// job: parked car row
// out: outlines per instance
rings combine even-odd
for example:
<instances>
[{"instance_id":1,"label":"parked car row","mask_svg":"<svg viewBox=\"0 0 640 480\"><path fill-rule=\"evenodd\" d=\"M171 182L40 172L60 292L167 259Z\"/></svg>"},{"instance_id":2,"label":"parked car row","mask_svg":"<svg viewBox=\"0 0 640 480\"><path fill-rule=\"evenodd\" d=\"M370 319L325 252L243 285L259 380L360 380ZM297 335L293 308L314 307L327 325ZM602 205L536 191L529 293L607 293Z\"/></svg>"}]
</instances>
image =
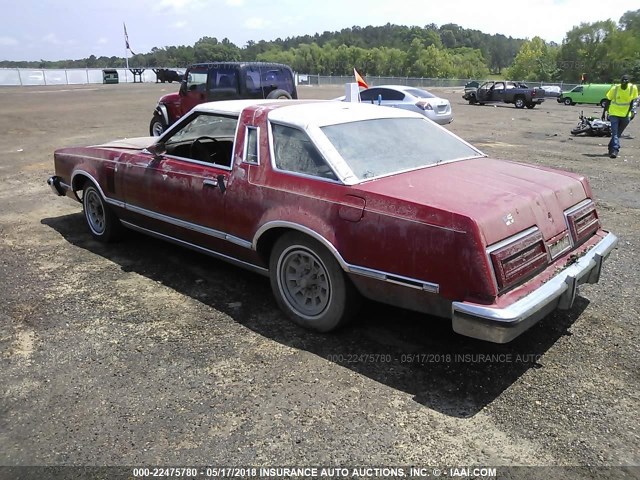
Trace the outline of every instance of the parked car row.
<instances>
[{"instance_id":1,"label":"parked car row","mask_svg":"<svg viewBox=\"0 0 640 480\"><path fill-rule=\"evenodd\" d=\"M115 241L126 228L154 236L268 276L278 305L291 320L308 329L327 332L343 326L356 315L362 297L450 319L455 332L478 339L500 343L509 342L556 308L571 309L580 284L598 282L604 261L617 243L616 235L603 230L588 181L582 175L491 158L440 125L452 121L451 104L421 89L388 85L362 90L360 102L289 100L297 96L288 67L275 64L200 64L190 67L178 94L161 99L150 127L152 137L126 139L90 147L61 148L54 153L55 173L47 181L56 195L72 197L82 204L88 230L99 242ZM494 101L506 101L508 90L522 91L528 88L503 82L505 91ZM533 88L519 108L543 99ZM212 98L235 98L246 95L249 99L206 102ZM491 101L480 92L475 99Z\"/></svg>"}]
</instances>

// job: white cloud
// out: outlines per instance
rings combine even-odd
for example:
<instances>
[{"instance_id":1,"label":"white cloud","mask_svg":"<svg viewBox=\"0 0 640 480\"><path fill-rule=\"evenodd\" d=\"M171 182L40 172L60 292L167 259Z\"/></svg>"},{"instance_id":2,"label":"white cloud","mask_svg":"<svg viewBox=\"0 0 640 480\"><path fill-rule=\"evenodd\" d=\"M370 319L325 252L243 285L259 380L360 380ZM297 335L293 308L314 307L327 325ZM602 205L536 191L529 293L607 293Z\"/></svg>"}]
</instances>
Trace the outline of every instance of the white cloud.
<instances>
[{"instance_id":1,"label":"white cloud","mask_svg":"<svg viewBox=\"0 0 640 480\"><path fill-rule=\"evenodd\" d=\"M201 3L200 0L161 0L155 8L158 10L170 9L176 11L183 11L188 9Z\"/></svg>"},{"instance_id":2,"label":"white cloud","mask_svg":"<svg viewBox=\"0 0 640 480\"><path fill-rule=\"evenodd\" d=\"M186 27L188 24L188 22L184 21L176 21L172 26L177 29L180 29Z\"/></svg>"},{"instance_id":3,"label":"white cloud","mask_svg":"<svg viewBox=\"0 0 640 480\"><path fill-rule=\"evenodd\" d=\"M233 7L239 7L244 5L244 0L226 0L226 4Z\"/></svg>"},{"instance_id":4,"label":"white cloud","mask_svg":"<svg viewBox=\"0 0 640 480\"><path fill-rule=\"evenodd\" d=\"M249 17L244 23L244 27L249 29L256 30L262 29L270 25L271 23L270 21L263 18L255 17Z\"/></svg>"},{"instance_id":5,"label":"white cloud","mask_svg":"<svg viewBox=\"0 0 640 480\"><path fill-rule=\"evenodd\" d=\"M11 46L16 45L19 43L18 42L15 38L11 37L4 36L0 36L0 46Z\"/></svg>"},{"instance_id":6,"label":"white cloud","mask_svg":"<svg viewBox=\"0 0 640 480\"><path fill-rule=\"evenodd\" d=\"M50 33L42 37L42 41L55 45L61 45L63 42L59 40L55 33Z\"/></svg>"},{"instance_id":7,"label":"white cloud","mask_svg":"<svg viewBox=\"0 0 640 480\"><path fill-rule=\"evenodd\" d=\"M97 41L97 43L101 45L106 44L108 43L108 39L105 37L100 37Z\"/></svg>"}]
</instances>

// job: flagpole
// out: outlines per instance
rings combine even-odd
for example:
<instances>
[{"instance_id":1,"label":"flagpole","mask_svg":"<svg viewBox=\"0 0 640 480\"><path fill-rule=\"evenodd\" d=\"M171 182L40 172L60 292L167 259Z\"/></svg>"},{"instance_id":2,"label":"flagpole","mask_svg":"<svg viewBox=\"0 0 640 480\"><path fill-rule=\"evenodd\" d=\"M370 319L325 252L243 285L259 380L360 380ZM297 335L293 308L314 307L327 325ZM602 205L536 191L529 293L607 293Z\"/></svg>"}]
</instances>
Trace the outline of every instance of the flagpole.
<instances>
[{"instance_id":1,"label":"flagpole","mask_svg":"<svg viewBox=\"0 0 640 480\"><path fill-rule=\"evenodd\" d=\"M128 73L129 69L128 56L128 51L129 50L125 49L126 71L125 69L125 83L128 83Z\"/></svg>"},{"instance_id":2,"label":"flagpole","mask_svg":"<svg viewBox=\"0 0 640 480\"><path fill-rule=\"evenodd\" d=\"M129 69L128 56L129 47L128 36L126 28L126 24L123 22L124 31L125 43L125 60L126 64L125 77L125 83L128 83L128 73Z\"/></svg>"}]
</instances>

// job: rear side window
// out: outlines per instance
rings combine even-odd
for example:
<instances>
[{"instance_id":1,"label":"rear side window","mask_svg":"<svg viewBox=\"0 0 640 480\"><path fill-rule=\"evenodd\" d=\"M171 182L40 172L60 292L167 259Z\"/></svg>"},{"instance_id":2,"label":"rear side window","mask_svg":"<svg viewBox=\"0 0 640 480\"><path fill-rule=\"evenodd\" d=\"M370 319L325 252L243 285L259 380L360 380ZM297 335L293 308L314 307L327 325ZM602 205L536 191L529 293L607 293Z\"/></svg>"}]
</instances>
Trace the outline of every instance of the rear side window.
<instances>
[{"instance_id":1,"label":"rear side window","mask_svg":"<svg viewBox=\"0 0 640 480\"><path fill-rule=\"evenodd\" d=\"M250 163L255 164L259 164L258 143L258 129L255 127L249 127L249 125L246 129L245 140L245 152L244 161Z\"/></svg>"},{"instance_id":2,"label":"rear side window","mask_svg":"<svg viewBox=\"0 0 640 480\"><path fill-rule=\"evenodd\" d=\"M395 101L403 100L405 96L403 92L395 90L384 88L372 88L365 91L361 92L360 96L362 101L377 101L379 95L381 94L382 100L397 100Z\"/></svg>"},{"instance_id":3,"label":"rear side window","mask_svg":"<svg viewBox=\"0 0 640 480\"><path fill-rule=\"evenodd\" d=\"M278 169L296 173L320 177L328 179L338 180L334 173L306 134L300 130L290 127L275 124L272 126L274 150L275 164Z\"/></svg>"},{"instance_id":4,"label":"rear side window","mask_svg":"<svg viewBox=\"0 0 640 480\"><path fill-rule=\"evenodd\" d=\"M277 89L281 89L291 93L293 89L293 79L288 69L278 68L262 67L261 70L260 80L261 86L268 91L272 91Z\"/></svg>"},{"instance_id":5,"label":"rear side window","mask_svg":"<svg viewBox=\"0 0 640 480\"><path fill-rule=\"evenodd\" d=\"M209 78L209 90L237 90L238 81L236 69L225 67L214 66L210 71Z\"/></svg>"}]
</instances>

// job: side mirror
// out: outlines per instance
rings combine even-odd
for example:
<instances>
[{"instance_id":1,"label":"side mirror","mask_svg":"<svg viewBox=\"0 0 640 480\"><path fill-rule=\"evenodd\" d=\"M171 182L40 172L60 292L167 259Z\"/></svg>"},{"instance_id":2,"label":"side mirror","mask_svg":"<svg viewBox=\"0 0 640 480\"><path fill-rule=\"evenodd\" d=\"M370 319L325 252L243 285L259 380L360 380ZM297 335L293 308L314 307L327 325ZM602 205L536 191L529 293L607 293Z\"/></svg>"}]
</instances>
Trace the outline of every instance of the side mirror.
<instances>
[{"instance_id":1,"label":"side mirror","mask_svg":"<svg viewBox=\"0 0 640 480\"><path fill-rule=\"evenodd\" d=\"M157 142L146 149L153 155L154 160L160 160L162 157L166 152L166 146L164 142Z\"/></svg>"}]
</instances>

